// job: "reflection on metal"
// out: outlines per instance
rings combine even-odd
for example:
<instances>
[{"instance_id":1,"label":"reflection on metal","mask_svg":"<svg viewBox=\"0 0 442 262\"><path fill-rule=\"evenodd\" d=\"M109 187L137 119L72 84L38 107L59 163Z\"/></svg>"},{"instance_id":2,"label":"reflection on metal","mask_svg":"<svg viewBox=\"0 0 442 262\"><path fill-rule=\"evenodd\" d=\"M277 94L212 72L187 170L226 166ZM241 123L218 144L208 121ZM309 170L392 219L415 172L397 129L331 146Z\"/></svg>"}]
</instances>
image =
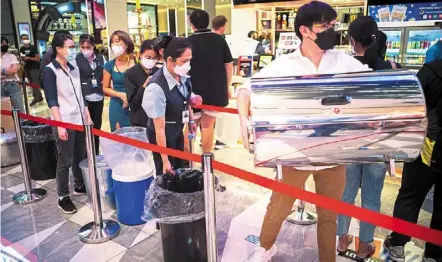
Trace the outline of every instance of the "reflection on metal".
<instances>
[{"instance_id":1,"label":"reflection on metal","mask_svg":"<svg viewBox=\"0 0 442 262\"><path fill-rule=\"evenodd\" d=\"M26 151L21 122L19 115L19 111L15 108L12 113L17 139L21 161L22 170L25 190L16 194L12 196L13 203L21 205L25 205L34 203L44 199L47 195L46 190L42 189L32 189L32 186L30 177L28 161Z\"/></svg>"},{"instance_id":2,"label":"reflection on metal","mask_svg":"<svg viewBox=\"0 0 442 262\"><path fill-rule=\"evenodd\" d=\"M80 228L79 233L79 237L82 242L93 244L102 243L114 238L120 233L120 226L118 222L111 220L103 220L102 215L101 204L99 196L99 187L96 172L96 162L94 138L92 131L92 125L89 124L84 126L85 127L86 143L89 177L92 200L92 206L94 217L94 221L87 224Z\"/></svg>"},{"instance_id":3,"label":"reflection on metal","mask_svg":"<svg viewBox=\"0 0 442 262\"><path fill-rule=\"evenodd\" d=\"M410 161L418 157L426 132L427 125L425 101L421 86L414 73L402 69L402 71L391 71L299 77L271 78L256 78L252 80L252 125L254 141L255 166L273 167L277 165L276 160L280 160L284 166L324 165L354 163L389 162L391 158L397 161Z\"/></svg>"},{"instance_id":4,"label":"reflection on metal","mask_svg":"<svg viewBox=\"0 0 442 262\"><path fill-rule=\"evenodd\" d=\"M202 166L204 177L204 186L205 208L206 234L208 262L217 262L217 244L216 225L215 202L215 177L212 166L213 157L214 157L213 153L202 153Z\"/></svg>"},{"instance_id":5,"label":"reflection on metal","mask_svg":"<svg viewBox=\"0 0 442 262\"><path fill-rule=\"evenodd\" d=\"M305 210L305 201L298 201L299 203L296 209L292 211L292 213L288 216L286 220L291 223L298 225L312 225L316 223L317 221L317 216L315 213L311 212ZM306 186L304 183L303 189L307 191Z\"/></svg>"}]
</instances>

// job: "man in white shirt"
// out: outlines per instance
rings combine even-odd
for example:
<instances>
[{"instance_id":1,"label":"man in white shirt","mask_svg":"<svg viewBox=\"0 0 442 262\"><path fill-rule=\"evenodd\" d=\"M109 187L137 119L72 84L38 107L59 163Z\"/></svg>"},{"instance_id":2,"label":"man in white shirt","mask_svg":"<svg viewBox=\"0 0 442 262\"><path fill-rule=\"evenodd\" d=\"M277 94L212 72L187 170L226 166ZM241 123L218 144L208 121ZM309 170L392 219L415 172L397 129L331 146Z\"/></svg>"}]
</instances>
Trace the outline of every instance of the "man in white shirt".
<instances>
[{"instance_id":1,"label":"man in white shirt","mask_svg":"<svg viewBox=\"0 0 442 262\"><path fill-rule=\"evenodd\" d=\"M273 77L303 75L344 73L362 71L369 71L370 69L352 57L340 51L331 50L335 45L337 37L334 28L337 16L336 11L326 3L314 1L299 8L295 22L296 35L301 39L302 43L299 49L294 53L279 57L269 65L255 75L261 77ZM324 166L308 166L300 168L283 167L283 182L301 189L308 177L313 174L317 193L340 201L345 185L345 166ZM260 239L260 245L250 257L248 261L267 262L278 252L275 244L276 238L286 217L290 214L295 199L277 192L273 192L263 223ZM317 206L318 219L317 236L320 262L336 262L336 249L337 213ZM247 129L251 90L249 81L238 92L238 108L240 115L244 145L248 147L248 134Z\"/></svg>"}]
</instances>

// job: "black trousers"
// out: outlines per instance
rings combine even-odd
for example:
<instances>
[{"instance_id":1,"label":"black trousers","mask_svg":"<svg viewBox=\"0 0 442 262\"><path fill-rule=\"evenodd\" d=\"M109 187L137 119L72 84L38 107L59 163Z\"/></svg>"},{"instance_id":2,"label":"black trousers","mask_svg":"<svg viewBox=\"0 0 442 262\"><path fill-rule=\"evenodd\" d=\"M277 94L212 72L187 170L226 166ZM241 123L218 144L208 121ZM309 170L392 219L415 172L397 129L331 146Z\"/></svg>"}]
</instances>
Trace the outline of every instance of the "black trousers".
<instances>
[{"instance_id":1,"label":"black trousers","mask_svg":"<svg viewBox=\"0 0 442 262\"><path fill-rule=\"evenodd\" d=\"M104 103L104 100L95 102L88 101L88 109L92 120L94 124L94 128L99 129L101 129L102 123L102 119ZM98 136L94 136L95 145L96 155L99 155L99 138Z\"/></svg>"},{"instance_id":2,"label":"black trousers","mask_svg":"<svg viewBox=\"0 0 442 262\"><path fill-rule=\"evenodd\" d=\"M433 185L435 185L433 208L433 212L430 227L433 229L442 230L442 173L437 172L432 169L423 163L420 157L413 162L404 164L401 187L395 203L393 216L413 223L417 223L420 210L427 194ZM426 243L425 254L426 258L432 258L436 260L442 257L442 247L434 245L430 243ZM392 244L396 246L403 246L412 239L410 237L394 232L392 234Z\"/></svg>"},{"instance_id":3,"label":"black trousers","mask_svg":"<svg viewBox=\"0 0 442 262\"><path fill-rule=\"evenodd\" d=\"M184 151L184 136L182 131L175 135L171 135L166 132L166 144L167 148L175 149L180 151ZM163 165L162 161L161 154L153 152L153 158L155 165L156 171L156 175L163 175ZM171 157L173 156L168 156L171 166L174 170L185 167L185 160L179 158ZM147 128L147 135L149 143L156 144L156 136L155 132Z\"/></svg>"},{"instance_id":4,"label":"black trousers","mask_svg":"<svg viewBox=\"0 0 442 262\"><path fill-rule=\"evenodd\" d=\"M28 79L30 83L35 84L40 84L39 81L39 69L26 69L25 72L25 74ZM38 88L32 87L32 90L34 101L38 101L43 99L42 97L41 88ZM26 92L25 94L27 95Z\"/></svg>"}]
</instances>

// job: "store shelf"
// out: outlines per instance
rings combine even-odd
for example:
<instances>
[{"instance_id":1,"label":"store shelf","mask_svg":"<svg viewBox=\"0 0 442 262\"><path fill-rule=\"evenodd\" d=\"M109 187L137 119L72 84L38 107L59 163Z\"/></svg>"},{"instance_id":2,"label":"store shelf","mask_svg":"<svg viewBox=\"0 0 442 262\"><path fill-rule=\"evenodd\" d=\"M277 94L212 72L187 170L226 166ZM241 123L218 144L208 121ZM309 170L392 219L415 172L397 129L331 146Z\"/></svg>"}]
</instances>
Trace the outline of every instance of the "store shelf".
<instances>
[{"instance_id":1,"label":"store shelf","mask_svg":"<svg viewBox=\"0 0 442 262\"><path fill-rule=\"evenodd\" d=\"M400 49L387 49L387 53L399 53L400 51Z\"/></svg>"},{"instance_id":2,"label":"store shelf","mask_svg":"<svg viewBox=\"0 0 442 262\"><path fill-rule=\"evenodd\" d=\"M407 54L426 54L426 53L428 49L408 49L406 53Z\"/></svg>"},{"instance_id":3,"label":"store shelf","mask_svg":"<svg viewBox=\"0 0 442 262\"><path fill-rule=\"evenodd\" d=\"M295 32L295 30L293 29L277 29L274 31L279 32Z\"/></svg>"}]
</instances>

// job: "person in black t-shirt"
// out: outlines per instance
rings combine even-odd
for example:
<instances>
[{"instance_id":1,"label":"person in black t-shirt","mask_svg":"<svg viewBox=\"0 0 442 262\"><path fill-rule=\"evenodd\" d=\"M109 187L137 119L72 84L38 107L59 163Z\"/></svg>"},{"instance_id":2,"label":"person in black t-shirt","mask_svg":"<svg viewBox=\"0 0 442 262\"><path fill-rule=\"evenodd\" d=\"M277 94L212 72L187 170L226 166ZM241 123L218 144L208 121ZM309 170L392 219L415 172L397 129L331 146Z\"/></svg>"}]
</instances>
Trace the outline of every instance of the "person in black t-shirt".
<instances>
[{"instance_id":1,"label":"person in black t-shirt","mask_svg":"<svg viewBox=\"0 0 442 262\"><path fill-rule=\"evenodd\" d=\"M30 44L29 35L25 34L21 34L21 40L23 45L20 49L20 55L21 59L24 63L24 72L26 77L30 83L35 84L39 84L39 76L40 56L36 47L36 46ZM42 94L40 88L32 87L33 95L33 100L29 106L33 106L42 101L43 101Z\"/></svg>"},{"instance_id":2,"label":"person in black t-shirt","mask_svg":"<svg viewBox=\"0 0 442 262\"><path fill-rule=\"evenodd\" d=\"M194 93L201 96L204 104L222 107L228 106L229 100L229 88L233 71L233 59L227 43L220 35L214 33L208 28L210 20L208 13L202 10L195 10L190 16L190 21L192 28L195 33L188 38L192 47L193 57L191 64L190 76L191 76ZM195 110L194 116L197 126L201 125L202 137L202 146L203 152L211 152L213 147L214 135L214 127L216 118L220 116L219 112L204 110L200 111Z\"/></svg>"}]
</instances>

